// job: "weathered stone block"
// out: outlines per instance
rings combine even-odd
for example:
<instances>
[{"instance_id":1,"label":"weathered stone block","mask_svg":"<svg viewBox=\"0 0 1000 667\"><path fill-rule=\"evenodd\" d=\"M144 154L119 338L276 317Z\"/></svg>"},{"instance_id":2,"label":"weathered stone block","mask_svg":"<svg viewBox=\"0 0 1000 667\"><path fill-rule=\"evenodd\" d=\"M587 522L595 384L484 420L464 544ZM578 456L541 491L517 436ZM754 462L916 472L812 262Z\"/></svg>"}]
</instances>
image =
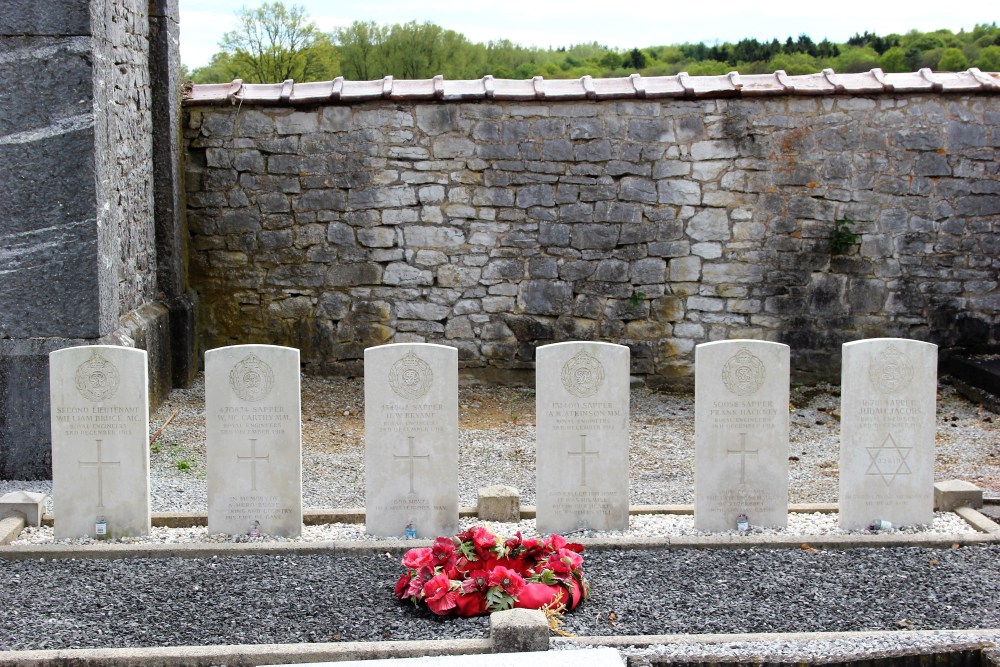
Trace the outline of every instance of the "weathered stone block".
<instances>
[{"instance_id":1,"label":"weathered stone block","mask_svg":"<svg viewBox=\"0 0 1000 667\"><path fill-rule=\"evenodd\" d=\"M502 485L494 485L480 488L478 492L477 503L477 514L480 521L490 521L510 523L516 523L520 521L520 498L518 490L514 487Z\"/></svg>"},{"instance_id":2,"label":"weathered stone block","mask_svg":"<svg viewBox=\"0 0 1000 667\"><path fill-rule=\"evenodd\" d=\"M677 257L669 261L669 278L671 282L695 282L700 280L702 262L701 258L694 256L689 256L685 257Z\"/></svg>"},{"instance_id":3,"label":"weathered stone block","mask_svg":"<svg viewBox=\"0 0 1000 667\"><path fill-rule=\"evenodd\" d=\"M660 203L680 205L699 205L701 202L701 189L700 184L685 180L660 180L657 184Z\"/></svg>"},{"instance_id":4,"label":"weathered stone block","mask_svg":"<svg viewBox=\"0 0 1000 667\"><path fill-rule=\"evenodd\" d=\"M517 303L523 312L528 314L551 315L560 315L567 312L571 312L574 297L572 285L566 282L545 280L528 280L521 283L517 299Z\"/></svg>"},{"instance_id":5,"label":"weathered stone block","mask_svg":"<svg viewBox=\"0 0 1000 667\"><path fill-rule=\"evenodd\" d=\"M512 609L504 611L495 612L490 615L490 638L493 653L518 653L530 651L547 651L549 643L549 625L544 613L539 610Z\"/></svg>"},{"instance_id":6,"label":"weathered stone block","mask_svg":"<svg viewBox=\"0 0 1000 667\"><path fill-rule=\"evenodd\" d=\"M983 507L983 490L969 482L961 480L947 480L934 483L934 511L949 512L961 507L969 507L975 509Z\"/></svg>"},{"instance_id":7,"label":"weathered stone block","mask_svg":"<svg viewBox=\"0 0 1000 667\"><path fill-rule=\"evenodd\" d=\"M721 240L728 240L730 236L729 220L725 209L717 208L709 208L701 211L693 216L687 223L687 234L692 238L698 241Z\"/></svg>"},{"instance_id":8,"label":"weathered stone block","mask_svg":"<svg viewBox=\"0 0 1000 667\"><path fill-rule=\"evenodd\" d=\"M572 226L572 247L579 249L611 250L617 245L619 230L618 225L608 224L598 224L580 223Z\"/></svg>"}]
</instances>

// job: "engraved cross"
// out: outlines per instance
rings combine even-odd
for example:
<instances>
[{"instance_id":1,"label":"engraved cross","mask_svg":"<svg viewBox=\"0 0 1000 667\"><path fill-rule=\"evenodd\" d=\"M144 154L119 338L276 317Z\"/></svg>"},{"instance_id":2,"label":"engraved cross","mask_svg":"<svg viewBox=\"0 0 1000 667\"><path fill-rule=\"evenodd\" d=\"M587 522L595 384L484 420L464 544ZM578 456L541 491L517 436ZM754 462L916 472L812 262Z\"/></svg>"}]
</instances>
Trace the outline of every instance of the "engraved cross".
<instances>
[{"instance_id":1,"label":"engraved cross","mask_svg":"<svg viewBox=\"0 0 1000 667\"><path fill-rule=\"evenodd\" d=\"M409 494L415 494L414 483L414 459L423 459L430 460L430 454L422 455L416 455L414 451L414 436L408 436L408 455L394 455L393 458L397 460L407 460L409 465Z\"/></svg>"},{"instance_id":2,"label":"engraved cross","mask_svg":"<svg viewBox=\"0 0 1000 667\"><path fill-rule=\"evenodd\" d=\"M258 461L264 461L269 463L269 454L265 456L257 456L256 451L256 439L249 439L250 445L250 456L243 456L237 455L238 461L250 461L251 465L251 491L257 491L256 484L256 466Z\"/></svg>"},{"instance_id":3,"label":"engraved cross","mask_svg":"<svg viewBox=\"0 0 1000 667\"><path fill-rule=\"evenodd\" d=\"M740 433L740 449L727 449L727 454L739 454L741 457L741 465L740 484L746 484L746 459L748 455L752 456L756 458L760 449L748 450L746 447L746 433Z\"/></svg>"},{"instance_id":4,"label":"engraved cross","mask_svg":"<svg viewBox=\"0 0 1000 667\"><path fill-rule=\"evenodd\" d=\"M97 461L78 461L79 467L95 467L97 471L98 494L99 498L98 509L104 509L103 496L103 469L105 466L120 467L120 461L104 461L102 457L102 440L96 440L97 454Z\"/></svg>"},{"instance_id":5,"label":"engraved cross","mask_svg":"<svg viewBox=\"0 0 1000 667\"><path fill-rule=\"evenodd\" d=\"M581 433L581 450L578 452L569 451L567 456L574 457L579 457L581 465L581 487L587 487L586 464L586 457L591 456L599 456L599 450L587 452L586 435Z\"/></svg>"}]
</instances>

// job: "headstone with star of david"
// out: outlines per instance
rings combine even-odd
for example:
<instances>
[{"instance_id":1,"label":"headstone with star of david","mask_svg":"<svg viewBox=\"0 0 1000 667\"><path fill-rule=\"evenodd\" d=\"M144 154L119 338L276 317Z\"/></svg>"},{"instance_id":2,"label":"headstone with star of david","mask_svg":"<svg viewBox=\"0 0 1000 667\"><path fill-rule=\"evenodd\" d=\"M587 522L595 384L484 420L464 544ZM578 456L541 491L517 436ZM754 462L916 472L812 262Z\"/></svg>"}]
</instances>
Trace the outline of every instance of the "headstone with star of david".
<instances>
[{"instance_id":1,"label":"headstone with star of david","mask_svg":"<svg viewBox=\"0 0 1000 667\"><path fill-rule=\"evenodd\" d=\"M366 349L364 359L365 415L365 468L366 530L371 535L405 537L409 525L421 539L454 534L458 529L458 355L456 348L436 344L402 343L385 345Z\"/></svg>"},{"instance_id":2,"label":"headstone with star of david","mask_svg":"<svg viewBox=\"0 0 1000 667\"><path fill-rule=\"evenodd\" d=\"M578 530L627 530L629 521L629 465L630 351L626 346L597 342L562 342L536 348L536 522L538 531L560 533Z\"/></svg>"},{"instance_id":3,"label":"headstone with star of david","mask_svg":"<svg viewBox=\"0 0 1000 667\"><path fill-rule=\"evenodd\" d=\"M66 348L50 353L50 382L54 532L56 539L91 537L116 538L148 535L150 529L150 497L149 486L147 353L142 350L114 346L97 345ZM98 522L103 524L104 536L98 534Z\"/></svg>"},{"instance_id":4,"label":"headstone with star of david","mask_svg":"<svg viewBox=\"0 0 1000 667\"><path fill-rule=\"evenodd\" d=\"M292 348L268 345L238 345L209 350L205 355L206 435L206 455L209 534L259 534L283 537L298 537L302 528L302 492L300 379L299 350Z\"/></svg>"},{"instance_id":5,"label":"headstone with star of david","mask_svg":"<svg viewBox=\"0 0 1000 667\"><path fill-rule=\"evenodd\" d=\"M841 528L863 530L875 520L886 520L897 526L930 525L933 520L933 508L937 375L937 345L919 341L894 338L880 338L845 343L842 348L840 486L839 508Z\"/></svg>"},{"instance_id":6,"label":"headstone with star of david","mask_svg":"<svg viewBox=\"0 0 1000 667\"><path fill-rule=\"evenodd\" d=\"M697 345L695 360L695 492L694 515L695 529L716 532L736 529L739 516L744 514L750 526L787 527L788 495L789 386L789 347L783 344L754 340L730 340Z\"/></svg>"}]
</instances>

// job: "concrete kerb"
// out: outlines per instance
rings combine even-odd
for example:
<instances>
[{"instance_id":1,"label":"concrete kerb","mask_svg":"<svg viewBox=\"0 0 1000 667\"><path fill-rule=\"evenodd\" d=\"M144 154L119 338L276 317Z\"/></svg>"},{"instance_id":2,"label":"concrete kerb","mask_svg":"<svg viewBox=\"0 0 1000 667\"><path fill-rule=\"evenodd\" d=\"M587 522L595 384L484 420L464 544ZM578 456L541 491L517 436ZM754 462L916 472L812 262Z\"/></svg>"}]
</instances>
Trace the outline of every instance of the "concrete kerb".
<instances>
[{"instance_id":1,"label":"concrete kerb","mask_svg":"<svg viewBox=\"0 0 1000 667\"><path fill-rule=\"evenodd\" d=\"M269 644L103 649L78 649L0 652L0 667L51 667L71 665L75 667L207 667L223 663L232 667L255 667L259 665L301 663L451 655L471 655L492 653L493 645L489 639L386 642L355 642L300 644ZM648 647L673 644L702 645L772 641L780 642L837 640L875 638L890 635L899 635L899 631L864 631L860 632L837 632L677 635L594 636L549 639L573 648L604 647L619 649ZM945 641L951 637L973 635L983 638L976 646L991 648L1000 638L1000 628L990 629L913 631L907 635L924 635Z\"/></svg>"},{"instance_id":2,"label":"concrete kerb","mask_svg":"<svg viewBox=\"0 0 1000 667\"><path fill-rule=\"evenodd\" d=\"M650 538L615 537L573 538L591 551L616 550L694 549L772 549L795 548L844 549L868 547L905 547L948 548L955 545L970 546L1000 543L1000 525L972 508L960 508L955 512L980 533L919 535L895 534L826 535L721 535ZM342 541L314 542L190 543L165 544L125 543L76 545L70 544L0 545L0 559L17 560L45 558L50 559L82 558L105 559L144 558L202 558L251 555L325 554L339 556L400 555L409 548L433 546L432 540L387 540L375 542ZM176 520L188 525L204 516L196 513L159 514L156 525L170 525ZM637 506L632 514L666 513L676 508L687 514L691 506ZM364 517L363 509L343 512L312 512L314 517ZM793 505L791 511L836 511L835 504ZM5 524L0 521L0 536Z\"/></svg>"}]
</instances>

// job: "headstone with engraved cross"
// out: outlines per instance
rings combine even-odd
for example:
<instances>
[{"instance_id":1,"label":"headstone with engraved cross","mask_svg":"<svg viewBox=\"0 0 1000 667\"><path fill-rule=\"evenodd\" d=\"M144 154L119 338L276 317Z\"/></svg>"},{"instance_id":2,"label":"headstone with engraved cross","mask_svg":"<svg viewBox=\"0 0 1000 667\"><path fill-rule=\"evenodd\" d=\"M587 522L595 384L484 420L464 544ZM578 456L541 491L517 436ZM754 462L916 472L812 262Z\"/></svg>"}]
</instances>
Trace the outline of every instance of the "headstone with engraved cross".
<instances>
[{"instance_id":1,"label":"headstone with engraved cross","mask_svg":"<svg viewBox=\"0 0 1000 667\"><path fill-rule=\"evenodd\" d=\"M787 527L788 495L789 382L789 347L783 344L752 340L731 340L703 344L696 347L695 432L695 489L694 520L696 529L713 532L737 529L737 518L744 513L750 526Z\"/></svg>"},{"instance_id":2,"label":"headstone with engraved cross","mask_svg":"<svg viewBox=\"0 0 1000 667\"><path fill-rule=\"evenodd\" d=\"M374 347L365 350L366 526L368 534L403 537L409 524L419 538L454 534L458 529L458 385L457 352L455 348L434 344L404 343Z\"/></svg>"},{"instance_id":3,"label":"headstone with engraved cross","mask_svg":"<svg viewBox=\"0 0 1000 667\"><path fill-rule=\"evenodd\" d=\"M57 539L87 536L113 538L148 535L150 528L147 355L145 351L122 347L97 345L67 348L50 353L50 381L54 531Z\"/></svg>"},{"instance_id":4,"label":"headstone with engraved cross","mask_svg":"<svg viewBox=\"0 0 1000 667\"><path fill-rule=\"evenodd\" d=\"M937 345L913 340L888 338L857 341L842 345L840 490L839 507L841 528L861 530L877 520L884 520L898 526L929 525L933 522L937 368Z\"/></svg>"},{"instance_id":5,"label":"headstone with engraved cross","mask_svg":"<svg viewBox=\"0 0 1000 667\"><path fill-rule=\"evenodd\" d=\"M537 445L536 523L539 531L559 533L581 529L602 530L624 530L628 528L629 486L628 450L629 446L630 354L626 346L594 342L566 342L542 346L536 349L536 423Z\"/></svg>"},{"instance_id":6,"label":"headstone with engraved cross","mask_svg":"<svg viewBox=\"0 0 1000 667\"><path fill-rule=\"evenodd\" d=\"M240 345L209 350L205 356L206 432L206 456L208 499L208 532L235 535L257 532L282 537L300 536L302 524L301 473L301 424L299 351L293 348L265 345Z\"/></svg>"}]
</instances>

